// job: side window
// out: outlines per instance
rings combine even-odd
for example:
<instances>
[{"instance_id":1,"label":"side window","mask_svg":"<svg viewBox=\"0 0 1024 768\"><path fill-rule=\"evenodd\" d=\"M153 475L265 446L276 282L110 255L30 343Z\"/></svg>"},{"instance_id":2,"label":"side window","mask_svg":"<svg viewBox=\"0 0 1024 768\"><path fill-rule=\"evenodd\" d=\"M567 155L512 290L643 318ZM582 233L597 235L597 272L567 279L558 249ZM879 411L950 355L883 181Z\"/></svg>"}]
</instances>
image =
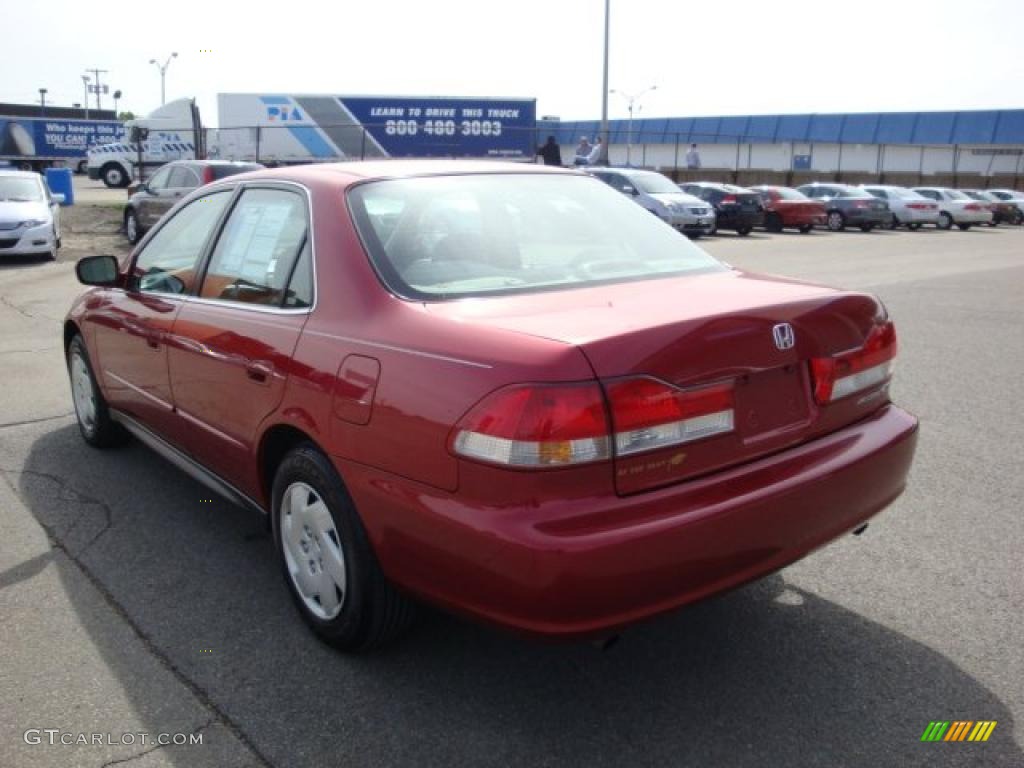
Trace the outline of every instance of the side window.
<instances>
[{"instance_id":1,"label":"side window","mask_svg":"<svg viewBox=\"0 0 1024 768\"><path fill-rule=\"evenodd\" d=\"M930 199L934 200L938 200L939 198L938 194L932 190L917 190L920 194Z\"/></svg>"},{"instance_id":2,"label":"side window","mask_svg":"<svg viewBox=\"0 0 1024 768\"><path fill-rule=\"evenodd\" d=\"M876 197L883 199L888 199L889 197L888 191L882 189L872 188L866 188L866 191Z\"/></svg>"},{"instance_id":3,"label":"side window","mask_svg":"<svg viewBox=\"0 0 1024 768\"><path fill-rule=\"evenodd\" d=\"M176 189L183 188L195 188L199 186L199 178L192 170L184 166L179 166L172 169L167 185L170 188Z\"/></svg>"},{"instance_id":4,"label":"side window","mask_svg":"<svg viewBox=\"0 0 1024 768\"><path fill-rule=\"evenodd\" d=\"M193 201L168 220L155 234L138 256L133 269L133 287L144 292L176 294L192 293L196 280L196 269L205 245L231 196L231 191L220 191Z\"/></svg>"},{"instance_id":5,"label":"side window","mask_svg":"<svg viewBox=\"0 0 1024 768\"><path fill-rule=\"evenodd\" d=\"M200 295L205 298L272 306L281 306L294 264L307 237L307 215L304 200L298 193L275 189L247 189L242 195L230 214L210 260Z\"/></svg>"},{"instance_id":6,"label":"side window","mask_svg":"<svg viewBox=\"0 0 1024 768\"><path fill-rule=\"evenodd\" d=\"M295 266L285 295L284 306L290 308L299 308L312 306L313 300L312 250L308 236L304 245Z\"/></svg>"},{"instance_id":7,"label":"side window","mask_svg":"<svg viewBox=\"0 0 1024 768\"><path fill-rule=\"evenodd\" d=\"M167 188L170 175L173 169L169 167L164 167L159 170L151 177L147 183L147 186L154 191L158 191Z\"/></svg>"}]
</instances>

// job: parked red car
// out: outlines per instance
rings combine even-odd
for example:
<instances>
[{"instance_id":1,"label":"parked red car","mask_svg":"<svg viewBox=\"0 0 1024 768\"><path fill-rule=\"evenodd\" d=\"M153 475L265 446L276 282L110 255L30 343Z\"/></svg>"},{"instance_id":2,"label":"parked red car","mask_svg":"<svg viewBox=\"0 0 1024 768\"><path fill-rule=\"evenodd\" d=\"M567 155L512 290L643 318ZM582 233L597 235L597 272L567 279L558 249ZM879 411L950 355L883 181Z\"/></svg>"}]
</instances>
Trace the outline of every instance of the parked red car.
<instances>
[{"instance_id":1,"label":"parked red car","mask_svg":"<svg viewBox=\"0 0 1024 768\"><path fill-rule=\"evenodd\" d=\"M323 638L346 650L380 645L408 625L416 597L514 630L565 638L606 636L619 628L773 572L865 522L901 494L915 450L917 421L890 402L888 386L897 343L885 306L869 295L744 273L717 261L598 179L573 171L487 162L391 162L307 166L242 174L198 189L169 212L122 263L103 255L80 260L77 275L92 288L75 301L63 328L77 419L85 441L105 448L129 432L226 497L269 515L286 582L303 617Z\"/></svg>"},{"instance_id":2,"label":"parked red car","mask_svg":"<svg viewBox=\"0 0 1024 768\"><path fill-rule=\"evenodd\" d=\"M765 209L765 227L768 231L780 232L785 228L795 228L804 234L808 233L816 226L824 226L826 222L826 209L823 203L808 197L798 190L781 186L759 185L750 188L760 195Z\"/></svg>"}]
</instances>

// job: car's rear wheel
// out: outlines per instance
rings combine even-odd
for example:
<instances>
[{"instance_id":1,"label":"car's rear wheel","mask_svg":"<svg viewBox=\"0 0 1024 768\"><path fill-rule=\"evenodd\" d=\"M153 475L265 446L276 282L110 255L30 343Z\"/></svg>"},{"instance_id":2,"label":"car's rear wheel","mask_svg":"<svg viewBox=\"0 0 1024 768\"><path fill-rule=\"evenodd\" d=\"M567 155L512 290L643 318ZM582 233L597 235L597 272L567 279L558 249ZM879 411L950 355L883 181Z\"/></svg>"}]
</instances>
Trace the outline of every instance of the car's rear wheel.
<instances>
[{"instance_id":1,"label":"car's rear wheel","mask_svg":"<svg viewBox=\"0 0 1024 768\"><path fill-rule=\"evenodd\" d=\"M946 211L941 212L936 226L941 229L947 230L951 228L954 222L952 216Z\"/></svg>"},{"instance_id":2,"label":"car's rear wheel","mask_svg":"<svg viewBox=\"0 0 1024 768\"><path fill-rule=\"evenodd\" d=\"M969 230L971 228L972 224L968 223L962 223L957 225L960 230L965 231Z\"/></svg>"},{"instance_id":3,"label":"car's rear wheel","mask_svg":"<svg viewBox=\"0 0 1024 768\"><path fill-rule=\"evenodd\" d=\"M809 233L813 229L813 225L809 224L804 224L799 227L799 231L801 234L805 234Z\"/></svg>"},{"instance_id":4,"label":"car's rear wheel","mask_svg":"<svg viewBox=\"0 0 1024 768\"><path fill-rule=\"evenodd\" d=\"M142 235L142 231L139 225L136 212L130 208L125 212L124 227L125 235L129 242L134 245L138 242Z\"/></svg>"},{"instance_id":5,"label":"car's rear wheel","mask_svg":"<svg viewBox=\"0 0 1024 768\"><path fill-rule=\"evenodd\" d=\"M910 223L906 225L909 231L917 231L922 227L922 223Z\"/></svg>"},{"instance_id":6,"label":"car's rear wheel","mask_svg":"<svg viewBox=\"0 0 1024 768\"><path fill-rule=\"evenodd\" d=\"M781 216L777 213L773 213L768 214L765 220L765 227L768 231L776 233L783 231L783 222Z\"/></svg>"},{"instance_id":7,"label":"car's rear wheel","mask_svg":"<svg viewBox=\"0 0 1024 768\"><path fill-rule=\"evenodd\" d=\"M752 227L747 226L745 227L739 227L736 231L739 236L746 236L750 234L752 230Z\"/></svg>"},{"instance_id":8,"label":"car's rear wheel","mask_svg":"<svg viewBox=\"0 0 1024 768\"><path fill-rule=\"evenodd\" d=\"M372 650L396 638L410 626L416 615L416 605L387 581L381 570L353 502L331 462L313 444L303 444L289 452L278 468L273 483L273 532L288 587L303 619L323 640L342 650L353 652Z\"/></svg>"},{"instance_id":9,"label":"car's rear wheel","mask_svg":"<svg viewBox=\"0 0 1024 768\"><path fill-rule=\"evenodd\" d=\"M860 228L862 232L871 232L875 225L867 223L861 224L859 228Z\"/></svg>"},{"instance_id":10,"label":"car's rear wheel","mask_svg":"<svg viewBox=\"0 0 1024 768\"><path fill-rule=\"evenodd\" d=\"M75 335L68 346L67 360L76 417L83 439L89 444L98 448L112 447L124 441L128 435L121 426L111 419L108 406L97 384L85 344L80 335Z\"/></svg>"},{"instance_id":11,"label":"car's rear wheel","mask_svg":"<svg viewBox=\"0 0 1024 768\"><path fill-rule=\"evenodd\" d=\"M842 231L845 227L845 218L840 211L830 211L827 216L827 226L829 230L835 232Z\"/></svg>"}]
</instances>

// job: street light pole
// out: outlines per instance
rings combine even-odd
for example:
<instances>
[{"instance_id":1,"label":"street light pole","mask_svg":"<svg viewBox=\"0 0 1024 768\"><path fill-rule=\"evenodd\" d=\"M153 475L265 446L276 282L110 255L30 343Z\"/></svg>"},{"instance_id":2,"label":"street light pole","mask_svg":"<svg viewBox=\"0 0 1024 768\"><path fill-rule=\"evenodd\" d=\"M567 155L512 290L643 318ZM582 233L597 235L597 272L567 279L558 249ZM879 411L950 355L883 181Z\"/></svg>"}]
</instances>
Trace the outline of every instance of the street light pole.
<instances>
[{"instance_id":1,"label":"street light pole","mask_svg":"<svg viewBox=\"0 0 1024 768\"><path fill-rule=\"evenodd\" d=\"M172 52L162 65L155 59L151 59L150 63L159 69L161 80L161 105L165 105L165 78L167 69L172 59L176 58L179 54L176 52Z\"/></svg>"},{"instance_id":2,"label":"street light pole","mask_svg":"<svg viewBox=\"0 0 1024 768\"><path fill-rule=\"evenodd\" d=\"M46 96L48 89L44 88L39 88L41 108L40 115L45 117Z\"/></svg>"},{"instance_id":3,"label":"street light pole","mask_svg":"<svg viewBox=\"0 0 1024 768\"><path fill-rule=\"evenodd\" d=\"M84 118L89 120L88 93L88 87L90 79L89 75L82 75L83 86L84 92L84 98L83 102L84 106Z\"/></svg>"},{"instance_id":4,"label":"street light pole","mask_svg":"<svg viewBox=\"0 0 1024 768\"><path fill-rule=\"evenodd\" d=\"M609 159L608 95L609 91L608 84L609 64L610 12L610 0L605 0L605 9L603 71L602 102L601 125L600 134L602 141L602 147L598 163L602 165L609 165Z\"/></svg>"},{"instance_id":5,"label":"street light pole","mask_svg":"<svg viewBox=\"0 0 1024 768\"><path fill-rule=\"evenodd\" d=\"M616 93L626 99L628 108L627 139L627 166L631 164L632 130L634 107L641 97L652 91L657 89L657 85L653 85L648 88L640 92L633 94L627 93L613 89L610 93Z\"/></svg>"}]
</instances>

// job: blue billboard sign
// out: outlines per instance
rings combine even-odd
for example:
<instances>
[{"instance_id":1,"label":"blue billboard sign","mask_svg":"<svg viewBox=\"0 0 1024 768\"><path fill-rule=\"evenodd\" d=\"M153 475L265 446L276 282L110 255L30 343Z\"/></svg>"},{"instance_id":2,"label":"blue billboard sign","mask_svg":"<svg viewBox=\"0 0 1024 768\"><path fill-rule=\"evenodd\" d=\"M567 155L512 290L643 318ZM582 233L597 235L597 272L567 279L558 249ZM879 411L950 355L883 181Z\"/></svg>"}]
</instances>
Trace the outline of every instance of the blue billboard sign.
<instances>
[{"instance_id":1,"label":"blue billboard sign","mask_svg":"<svg viewBox=\"0 0 1024 768\"><path fill-rule=\"evenodd\" d=\"M535 152L536 100L444 98L342 97L337 100L354 120L366 128L385 155L395 157L420 157L443 156L523 159L533 157Z\"/></svg>"},{"instance_id":2,"label":"blue billboard sign","mask_svg":"<svg viewBox=\"0 0 1024 768\"><path fill-rule=\"evenodd\" d=\"M85 158L87 149L95 145L116 142L124 138L125 132L123 124L115 121L101 121L70 119L24 118L0 118L0 156L10 157L65 158Z\"/></svg>"}]
</instances>

